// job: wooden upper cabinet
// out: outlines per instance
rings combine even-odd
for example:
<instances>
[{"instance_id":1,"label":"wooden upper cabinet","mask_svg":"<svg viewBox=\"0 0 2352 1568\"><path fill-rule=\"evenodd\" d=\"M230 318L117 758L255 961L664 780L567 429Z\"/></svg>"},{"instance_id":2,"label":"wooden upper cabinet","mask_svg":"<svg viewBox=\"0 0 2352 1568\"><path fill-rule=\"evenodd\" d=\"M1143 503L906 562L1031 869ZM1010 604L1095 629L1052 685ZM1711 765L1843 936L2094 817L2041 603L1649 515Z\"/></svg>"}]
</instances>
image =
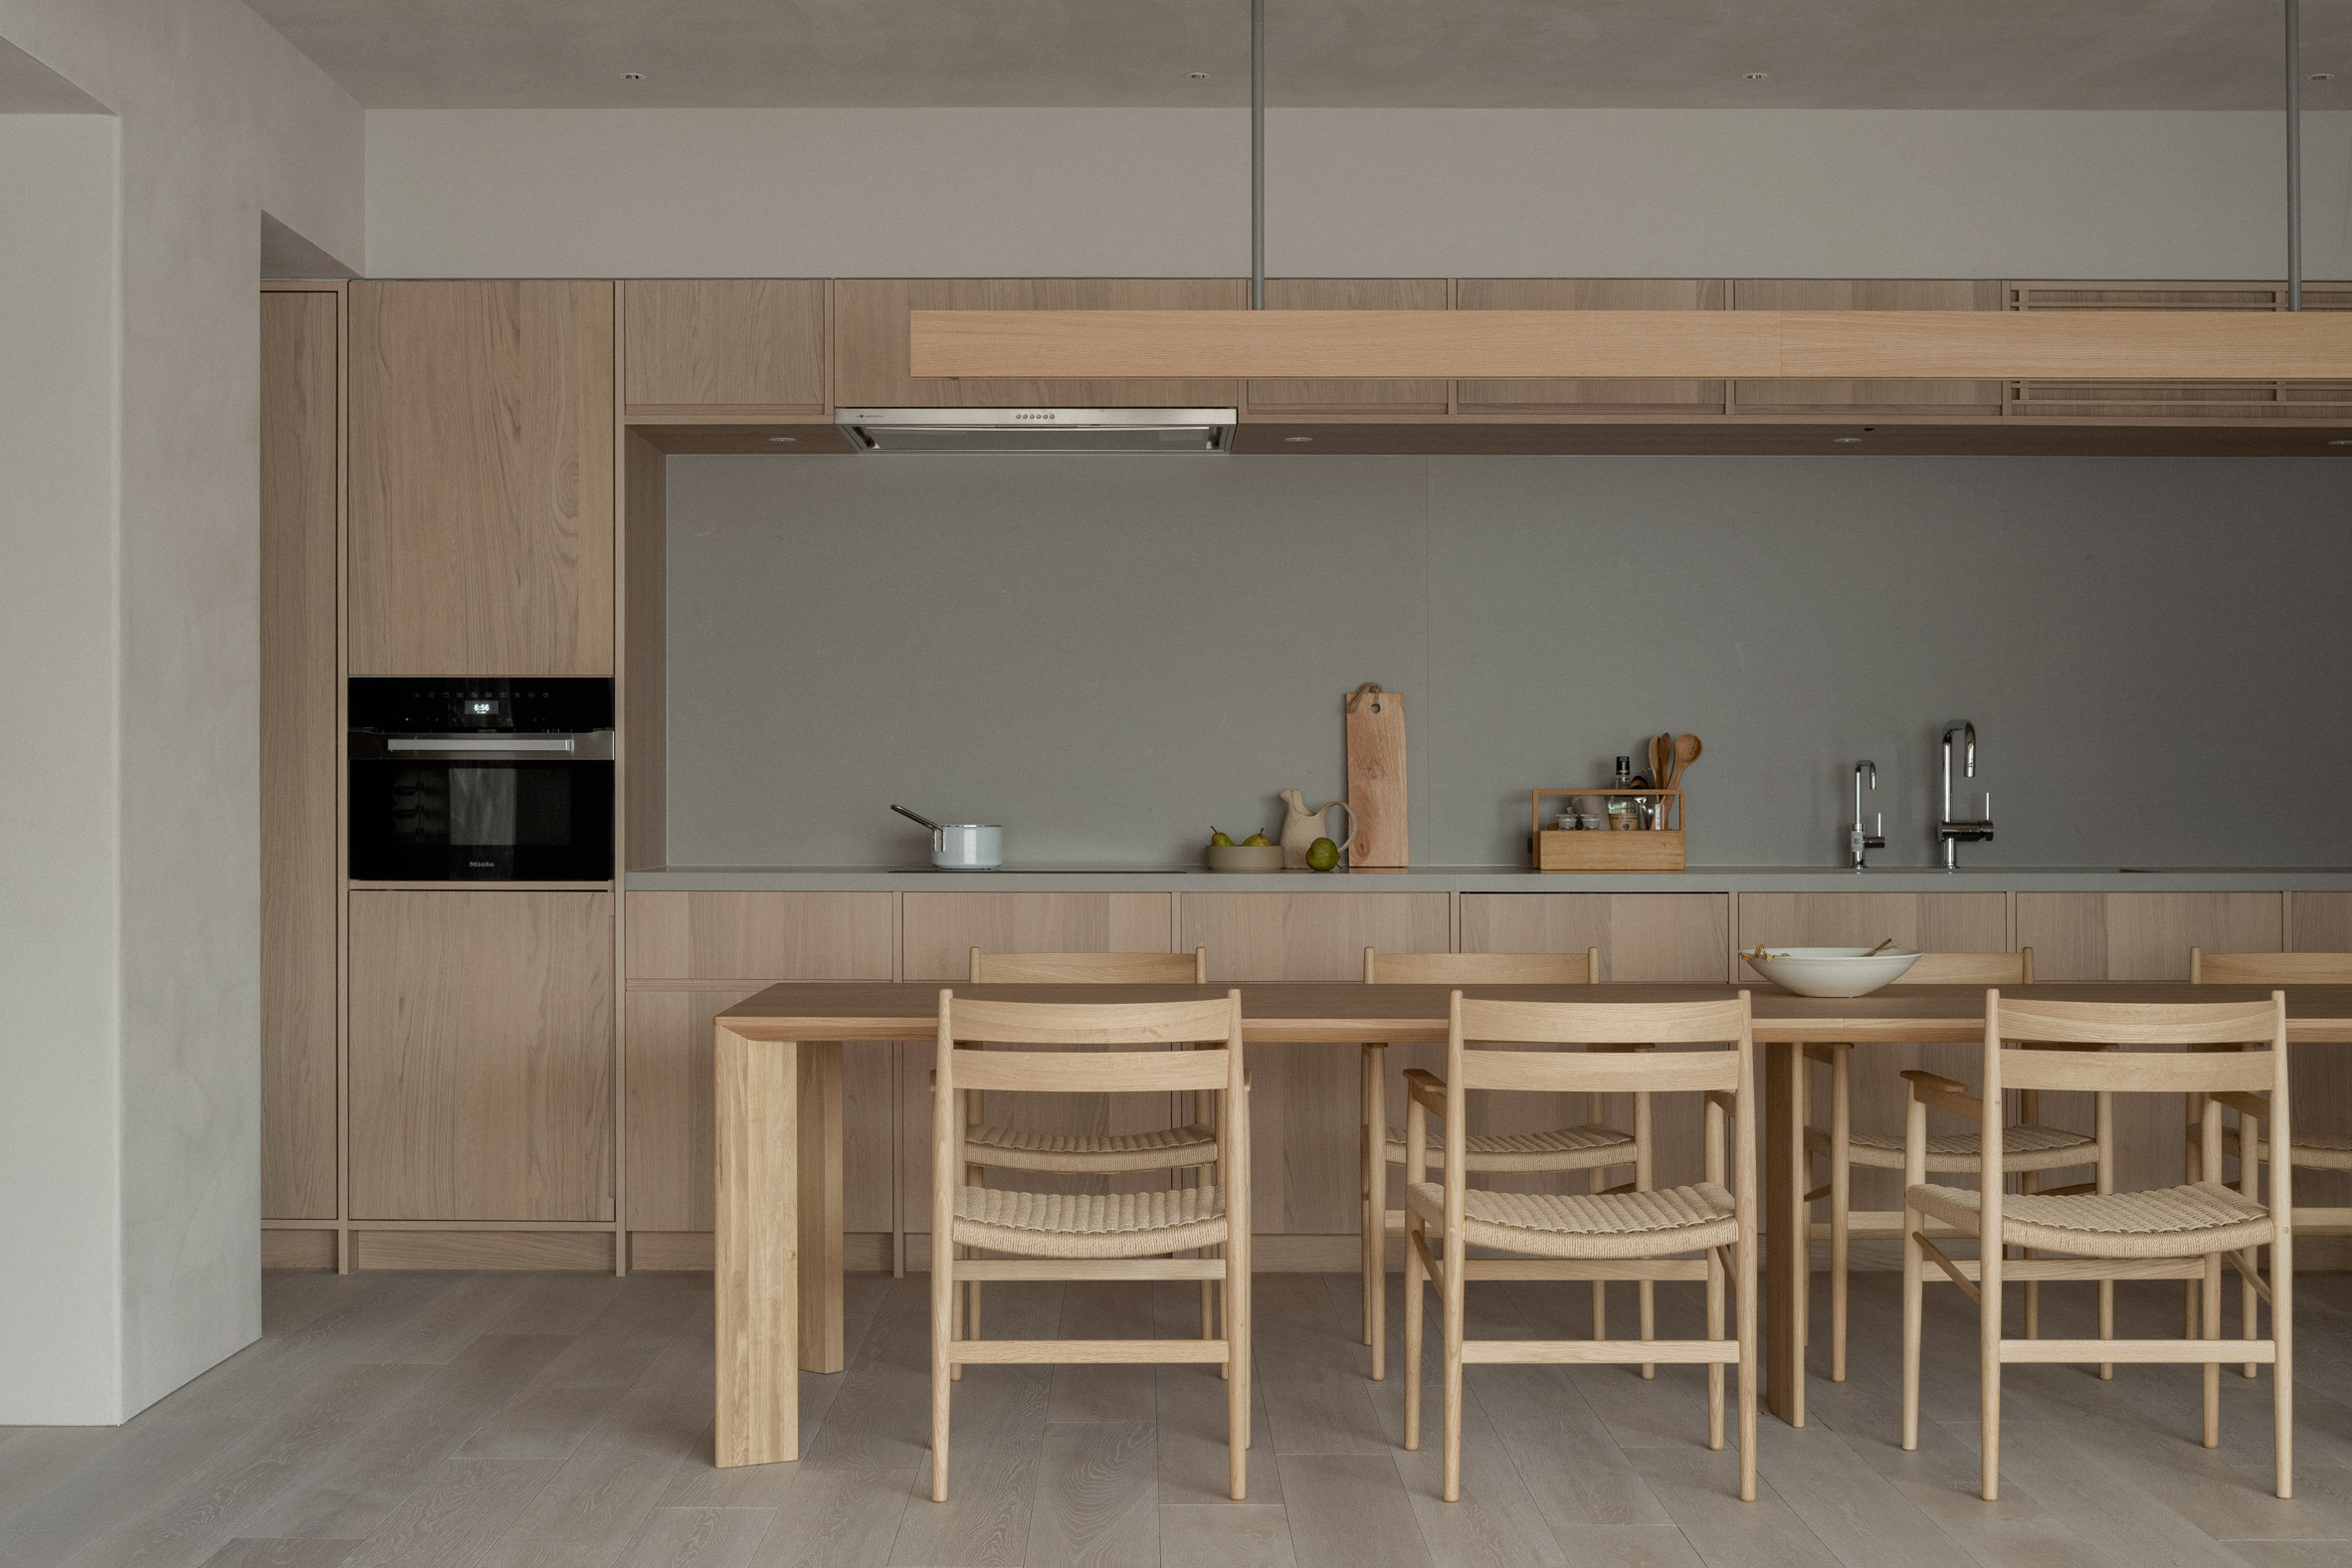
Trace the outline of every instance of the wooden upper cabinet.
<instances>
[{"instance_id":1,"label":"wooden upper cabinet","mask_svg":"<svg viewBox=\"0 0 2352 1568\"><path fill-rule=\"evenodd\" d=\"M348 656L351 675L611 675L614 670L615 476L614 284L600 282L356 282L350 287L350 479L348 505Z\"/></svg>"},{"instance_id":2,"label":"wooden upper cabinet","mask_svg":"<svg viewBox=\"0 0 2352 1568\"><path fill-rule=\"evenodd\" d=\"M1259 415L1408 414L1441 416L1449 411L1451 386L1445 379L1421 380L1255 380L1246 384L1246 412ZM1316 309L1444 310L1453 307L1451 280L1269 280L1265 289L1268 309Z\"/></svg>"},{"instance_id":3,"label":"wooden upper cabinet","mask_svg":"<svg viewBox=\"0 0 2352 1568\"><path fill-rule=\"evenodd\" d=\"M1236 380L1114 381L962 380L916 379L909 374L908 315L914 309L1240 309L1248 305L1247 284L1238 280L1070 279L1006 280L844 280L835 282L835 405L844 407L1235 407L1241 400Z\"/></svg>"},{"instance_id":4,"label":"wooden upper cabinet","mask_svg":"<svg viewBox=\"0 0 2352 1568\"><path fill-rule=\"evenodd\" d=\"M829 411L829 284L821 280L713 280L705 281L632 281L623 285L625 402L631 415L747 412L823 415Z\"/></svg>"},{"instance_id":5,"label":"wooden upper cabinet","mask_svg":"<svg viewBox=\"0 0 2352 1568\"><path fill-rule=\"evenodd\" d=\"M1748 415L1999 415L2005 386L1999 381L1843 379L1738 380L1732 384L1729 412ZM2002 303L2002 286L1994 280L1738 280L1731 286L1734 309L1821 311L1867 310L1998 310Z\"/></svg>"},{"instance_id":6,"label":"wooden upper cabinet","mask_svg":"<svg viewBox=\"0 0 2352 1568\"><path fill-rule=\"evenodd\" d=\"M2342 422L2352 415L2352 382L2272 381L2073 381L2028 380L2008 384L2011 416L2065 419ZM2158 310L2278 311L2287 308L2288 291L2283 282L2012 282L2004 287L2004 304L2015 310ZM2352 309L2352 282L2304 285L2302 304L2306 310Z\"/></svg>"},{"instance_id":7,"label":"wooden upper cabinet","mask_svg":"<svg viewBox=\"0 0 2352 1568\"><path fill-rule=\"evenodd\" d=\"M1455 389L1460 414L1545 415L1708 415L1726 411L1726 384L1721 380L1505 379L1459 381ZM1730 307L1730 285L1722 280L1459 280L1455 299L1457 309L1569 310L1622 309L1665 310L1718 310Z\"/></svg>"},{"instance_id":8,"label":"wooden upper cabinet","mask_svg":"<svg viewBox=\"0 0 2352 1568\"><path fill-rule=\"evenodd\" d=\"M261 1077L262 1214L269 1219L334 1218L337 1211L337 911L339 900L337 757L341 745L336 665L338 470L338 294L330 291L266 292L261 295L260 475Z\"/></svg>"}]
</instances>

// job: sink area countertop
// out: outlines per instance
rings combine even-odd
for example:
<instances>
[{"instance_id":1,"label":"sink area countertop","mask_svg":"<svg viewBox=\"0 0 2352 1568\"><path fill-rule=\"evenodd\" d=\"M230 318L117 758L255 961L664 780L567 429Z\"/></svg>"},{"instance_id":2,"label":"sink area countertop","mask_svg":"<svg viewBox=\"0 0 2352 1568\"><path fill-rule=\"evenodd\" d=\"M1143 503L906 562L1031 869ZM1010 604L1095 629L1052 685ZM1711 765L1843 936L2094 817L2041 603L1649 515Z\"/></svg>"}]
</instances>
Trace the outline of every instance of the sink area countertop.
<instances>
[{"instance_id":1,"label":"sink area countertop","mask_svg":"<svg viewBox=\"0 0 2352 1568\"><path fill-rule=\"evenodd\" d=\"M1417 867L1395 872L1350 871L1326 875L1297 872L1263 875L1212 874L1199 867L1076 867L1014 866L990 872L939 872L926 867L665 867L627 872L624 884L631 891L672 890L1099 891L1274 891L1614 892L1860 891L1892 892L1977 891L2352 891L2352 868L1964 867L1952 873L1925 866L1878 866L1860 873L1840 867L1693 867L1680 874L1540 874L1521 867Z\"/></svg>"}]
</instances>

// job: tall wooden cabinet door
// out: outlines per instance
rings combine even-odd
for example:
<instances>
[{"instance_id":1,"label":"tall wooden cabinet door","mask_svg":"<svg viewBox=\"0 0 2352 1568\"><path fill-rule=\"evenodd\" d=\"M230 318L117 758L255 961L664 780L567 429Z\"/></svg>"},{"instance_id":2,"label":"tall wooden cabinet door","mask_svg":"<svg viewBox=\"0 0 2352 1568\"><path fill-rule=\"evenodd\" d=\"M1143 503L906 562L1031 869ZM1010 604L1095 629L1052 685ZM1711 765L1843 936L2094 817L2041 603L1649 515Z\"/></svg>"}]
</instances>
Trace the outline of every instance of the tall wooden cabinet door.
<instances>
[{"instance_id":1,"label":"tall wooden cabinet door","mask_svg":"<svg viewBox=\"0 0 2352 1568\"><path fill-rule=\"evenodd\" d=\"M614 672L614 286L608 282L355 282L350 293L349 663L353 675L608 676Z\"/></svg>"},{"instance_id":2,"label":"tall wooden cabinet door","mask_svg":"<svg viewBox=\"0 0 2352 1568\"><path fill-rule=\"evenodd\" d=\"M623 286L625 403L630 414L645 415L737 411L822 415L828 411L828 284L822 280L652 280L627 282Z\"/></svg>"},{"instance_id":3,"label":"tall wooden cabinet door","mask_svg":"<svg viewBox=\"0 0 2352 1568\"><path fill-rule=\"evenodd\" d=\"M1451 386L1446 380L1255 380L1246 384L1246 412L1258 415L1326 415L1341 414L1444 415L1449 411ZM1452 307L1451 280L1268 280L1265 305L1270 309L1313 309L1444 310Z\"/></svg>"},{"instance_id":4,"label":"tall wooden cabinet door","mask_svg":"<svg viewBox=\"0 0 2352 1568\"><path fill-rule=\"evenodd\" d=\"M261 295L260 484L261 574L262 1213L266 1218L335 1218L337 1211L336 1083L338 856L336 620L338 488L338 295L330 292L267 292Z\"/></svg>"},{"instance_id":5,"label":"tall wooden cabinet door","mask_svg":"<svg viewBox=\"0 0 2352 1568\"><path fill-rule=\"evenodd\" d=\"M1079 381L914 379L909 372L909 311L916 309L1242 309L1248 304L1246 284L1239 280L1063 279L1061 280L842 280L835 282L835 404L840 407L1233 407L1240 403L1237 380Z\"/></svg>"},{"instance_id":6,"label":"tall wooden cabinet door","mask_svg":"<svg viewBox=\"0 0 2352 1568\"><path fill-rule=\"evenodd\" d=\"M1359 1051L1345 1044L1260 1047L1251 1054L1254 1231L1264 1234L1352 1236L1359 1230ZM1452 948L1450 899L1445 893L1186 893L1182 896L1182 947L1208 946L1211 981L1361 981L1363 949L1442 952Z\"/></svg>"},{"instance_id":7,"label":"tall wooden cabinet door","mask_svg":"<svg viewBox=\"0 0 2352 1568\"><path fill-rule=\"evenodd\" d=\"M593 1222L613 1220L613 905L609 892L470 890L356 890L349 897L351 1202L353 1219Z\"/></svg>"},{"instance_id":8,"label":"tall wooden cabinet door","mask_svg":"<svg viewBox=\"0 0 2352 1568\"><path fill-rule=\"evenodd\" d=\"M1731 383L1730 413L1777 416L1854 414L1998 416L2002 410L2005 384L1999 381L1857 379L1750 379ZM1851 310L1963 311L2001 309L2003 290L2000 282L1968 280L1738 280L1731 285L1733 309L1812 311Z\"/></svg>"},{"instance_id":9,"label":"tall wooden cabinet door","mask_svg":"<svg viewBox=\"0 0 2352 1568\"><path fill-rule=\"evenodd\" d=\"M1719 380L1505 379L1459 381L1455 388L1460 414L1556 415L1696 415L1724 413L1727 384ZM1730 285L1721 280L1465 280L1456 282L1456 309L1568 310L1623 309L1662 310L1720 310L1730 307Z\"/></svg>"}]
</instances>

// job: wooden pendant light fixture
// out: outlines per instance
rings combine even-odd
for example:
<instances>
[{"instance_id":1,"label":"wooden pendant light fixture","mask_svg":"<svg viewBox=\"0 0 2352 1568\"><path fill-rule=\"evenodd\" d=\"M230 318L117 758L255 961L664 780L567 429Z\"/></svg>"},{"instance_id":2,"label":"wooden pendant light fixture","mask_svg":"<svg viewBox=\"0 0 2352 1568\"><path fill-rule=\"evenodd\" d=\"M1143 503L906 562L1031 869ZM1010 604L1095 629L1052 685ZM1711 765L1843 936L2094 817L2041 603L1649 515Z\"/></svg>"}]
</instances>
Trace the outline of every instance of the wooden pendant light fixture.
<instances>
[{"instance_id":1,"label":"wooden pendant light fixture","mask_svg":"<svg viewBox=\"0 0 2352 1568\"><path fill-rule=\"evenodd\" d=\"M1662 311L1265 310L1265 0L1252 0L1252 279L1249 310L912 311L909 368L916 378L1049 380L1326 379L1565 379L2352 380L2352 312L2304 313L2300 308L2299 7L2284 0L2290 306L2286 312Z\"/></svg>"}]
</instances>

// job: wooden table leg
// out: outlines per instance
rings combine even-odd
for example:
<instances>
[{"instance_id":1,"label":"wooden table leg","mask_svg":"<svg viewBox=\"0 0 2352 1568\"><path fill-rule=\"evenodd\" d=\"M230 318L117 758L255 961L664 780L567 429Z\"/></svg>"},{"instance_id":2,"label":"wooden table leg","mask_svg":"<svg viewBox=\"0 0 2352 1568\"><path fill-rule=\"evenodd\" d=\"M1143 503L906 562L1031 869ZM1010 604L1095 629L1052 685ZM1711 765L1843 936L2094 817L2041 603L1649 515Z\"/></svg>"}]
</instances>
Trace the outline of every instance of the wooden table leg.
<instances>
[{"instance_id":1,"label":"wooden table leg","mask_svg":"<svg viewBox=\"0 0 2352 1568\"><path fill-rule=\"evenodd\" d=\"M839 1041L802 1043L799 1048L798 1187L799 1197L799 1368L813 1373L836 1373L845 1368L843 1266L843 1045Z\"/></svg>"},{"instance_id":2,"label":"wooden table leg","mask_svg":"<svg viewBox=\"0 0 2352 1568\"><path fill-rule=\"evenodd\" d=\"M800 1320L801 1153L798 1134L802 1047L792 1043L750 1041L721 1025L714 1036L714 1124L715 1465L724 1468L797 1460Z\"/></svg>"},{"instance_id":3,"label":"wooden table leg","mask_svg":"<svg viewBox=\"0 0 2352 1568\"><path fill-rule=\"evenodd\" d=\"M1763 1125L1765 1166L1761 1181L1766 1225L1764 1306L1764 1372L1767 1409L1794 1427L1805 1425L1804 1352L1801 1342L1803 1294L1808 1285L1810 1244L1799 1089L1803 1061L1801 1044L1776 1042L1767 1044Z\"/></svg>"}]
</instances>

